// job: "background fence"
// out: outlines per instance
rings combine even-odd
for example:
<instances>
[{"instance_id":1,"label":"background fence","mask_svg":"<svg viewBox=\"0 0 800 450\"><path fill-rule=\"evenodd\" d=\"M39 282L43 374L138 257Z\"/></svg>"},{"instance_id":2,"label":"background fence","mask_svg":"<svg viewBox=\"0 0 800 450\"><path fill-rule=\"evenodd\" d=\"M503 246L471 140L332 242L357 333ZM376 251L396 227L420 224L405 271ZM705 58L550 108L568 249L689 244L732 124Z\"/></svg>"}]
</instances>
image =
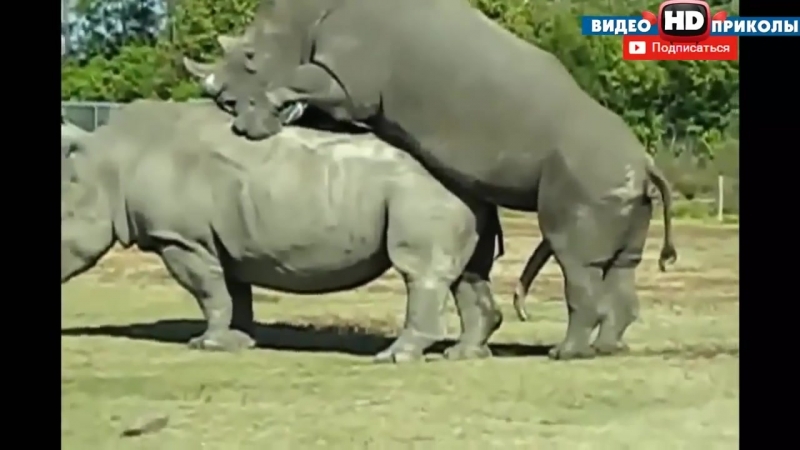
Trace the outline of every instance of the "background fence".
<instances>
[{"instance_id":1,"label":"background fence","mask_svg":"<svg viewBox=\"0 0 800 450\"><path fill-rule=\"evenodd\" d=\"M86 101L62 101L62 114L63 118L75 125L87 131L93 131L99 127L108 123L113 113L113 111L125 105L122 103ZM187 102L196 102L200 103L209 101L202 99L194 99Z\"/></svg>"},{"instance_id":2,"label":"background fence","mask_svg":"<svg viewBox=\"0 0 800 450\"><path fill-rule=\"evenodd\" d=\"M71 101L64 101L62 104L62 115L66 120L87 131L93 131L100 126L105 125L109 121L112 111L122 106L121 104L109 102L93 102Z\"/></svg>"}]
</instances>

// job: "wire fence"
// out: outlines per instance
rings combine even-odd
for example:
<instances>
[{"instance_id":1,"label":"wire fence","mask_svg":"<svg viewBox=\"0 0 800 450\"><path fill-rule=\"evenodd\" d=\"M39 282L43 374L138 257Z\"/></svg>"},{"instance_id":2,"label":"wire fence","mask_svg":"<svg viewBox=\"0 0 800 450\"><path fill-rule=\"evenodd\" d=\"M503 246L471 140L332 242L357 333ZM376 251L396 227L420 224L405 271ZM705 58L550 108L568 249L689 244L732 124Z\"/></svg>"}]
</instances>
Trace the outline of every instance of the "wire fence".
<instances>
[{"instance_id":1,"label":"wire fence","mask_svg":"<svg viewBox=\"0 0 800 450\"><path fill-rule=\"evenodd\" d=\"M99 127L107 124L116 109L123 107L125 103L85 101L62 101L62 118L75 125L87 131L94 131ZM208 100L201 99L187 101L191 103L198 102L196 103L208 102Z\"/></svg>"}]
</instances>

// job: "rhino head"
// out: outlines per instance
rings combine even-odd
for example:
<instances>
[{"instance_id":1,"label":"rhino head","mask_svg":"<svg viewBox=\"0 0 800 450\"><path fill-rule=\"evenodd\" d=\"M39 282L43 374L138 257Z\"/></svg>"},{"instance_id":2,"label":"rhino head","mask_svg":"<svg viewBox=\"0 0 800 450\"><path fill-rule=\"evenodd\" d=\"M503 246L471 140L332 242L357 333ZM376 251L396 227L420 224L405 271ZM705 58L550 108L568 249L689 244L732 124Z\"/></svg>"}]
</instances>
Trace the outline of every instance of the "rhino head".
<instances>
[{"instance_id":1,"label":"rhino head","mask_svg":"<svg viewBox=\"0 0 800 450\"><path fill-rule=\"evenodd\" d=\"M212 63L201 63L185 56L183 58L183 64L187 72L199 80L206 95L216 101L220 108L232 114L234 113L237 99L246 99L250 89L254 88L255 77L252 76L252 58L254 51L251 42L251 36L249 32L240 37L234 37L223 35L217 36L217 41L223 50L223 57Z\"/></svg>"},{"instance_id":2,"label":"rhino head","mask_svg":"<svg viewBox=\"0 0 800 450\"><path fill-rule=\"evenodd\" d=\"M253 41L254 34L252 28L240 37L220 35L216 38L223 51L223 57L212 63L202 63L184 56L183 64L187 71L201 82L205 94L213 99L221 109L235 116L237 111L242 111L247 103L254 98L260 98L271 80L270 75L274 69L270 55L261 50L256 57ZM280 118L283 124L293 123L305 112L306 104L296 103L281 111Z\"/></svg>"},{"instance_id":3,"label":"rhino head","mask_svg":"<svg viewBox=\"0 0 800 450\"><path fill-rule=\"evenodd\" d=\"M96 263L111 247L115 241L111 197L104 181L107 177L104 166L96 162L84 144L85 136L62 136L61 207L61 282L63 283L93 267Z\"/></svg>"}]
</instances>

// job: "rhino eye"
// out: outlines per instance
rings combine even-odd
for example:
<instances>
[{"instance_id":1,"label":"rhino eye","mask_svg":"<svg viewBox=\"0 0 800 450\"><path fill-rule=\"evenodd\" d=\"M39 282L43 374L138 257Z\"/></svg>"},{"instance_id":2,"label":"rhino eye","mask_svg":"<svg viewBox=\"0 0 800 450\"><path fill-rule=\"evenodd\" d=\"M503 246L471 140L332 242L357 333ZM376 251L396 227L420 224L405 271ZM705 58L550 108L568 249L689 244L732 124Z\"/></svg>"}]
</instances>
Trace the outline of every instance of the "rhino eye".
<instances>
[{"instance_id":1,"label":"rhino eye","mask_svg":"<svg viewBox=\"0 0 800 450\"><path fill-rule=\"evenodd\" d=\"M235 107L236 101L235 97L229 96L224 90L216 99L216 103L222 110L231 114L235 114Z\"/></svg>"}]
</instances>

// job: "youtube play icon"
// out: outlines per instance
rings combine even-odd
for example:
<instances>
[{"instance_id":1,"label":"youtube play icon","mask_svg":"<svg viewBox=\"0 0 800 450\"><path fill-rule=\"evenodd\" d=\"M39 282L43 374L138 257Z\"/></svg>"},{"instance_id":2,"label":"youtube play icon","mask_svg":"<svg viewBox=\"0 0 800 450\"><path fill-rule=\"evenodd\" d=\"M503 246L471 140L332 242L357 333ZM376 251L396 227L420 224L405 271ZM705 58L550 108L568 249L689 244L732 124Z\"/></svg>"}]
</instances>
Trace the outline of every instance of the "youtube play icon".
<instances>
[{"instance_id":1,"label":"youtube play icon","mask_svg":"<svg viewBox=\"0 0 800 450\"><path fill-rule=\"evenodd\" d=\"M660 43L660 40L658 36L623 36L622 51L623 60L630 61L642 61L653 60L654 50L653 44L657 42Z\"/></svg>"},{"instance_id":2,"label":"youtube play icon","mask_svg":"<svg viewBox=\"0 0 800 450\"><path fill-rule=\"evenodd\" d=\"M628 41L628 53L632 55L642 55L646 54L646 43L642 41Z\"/></svg>"}]
</instances>

